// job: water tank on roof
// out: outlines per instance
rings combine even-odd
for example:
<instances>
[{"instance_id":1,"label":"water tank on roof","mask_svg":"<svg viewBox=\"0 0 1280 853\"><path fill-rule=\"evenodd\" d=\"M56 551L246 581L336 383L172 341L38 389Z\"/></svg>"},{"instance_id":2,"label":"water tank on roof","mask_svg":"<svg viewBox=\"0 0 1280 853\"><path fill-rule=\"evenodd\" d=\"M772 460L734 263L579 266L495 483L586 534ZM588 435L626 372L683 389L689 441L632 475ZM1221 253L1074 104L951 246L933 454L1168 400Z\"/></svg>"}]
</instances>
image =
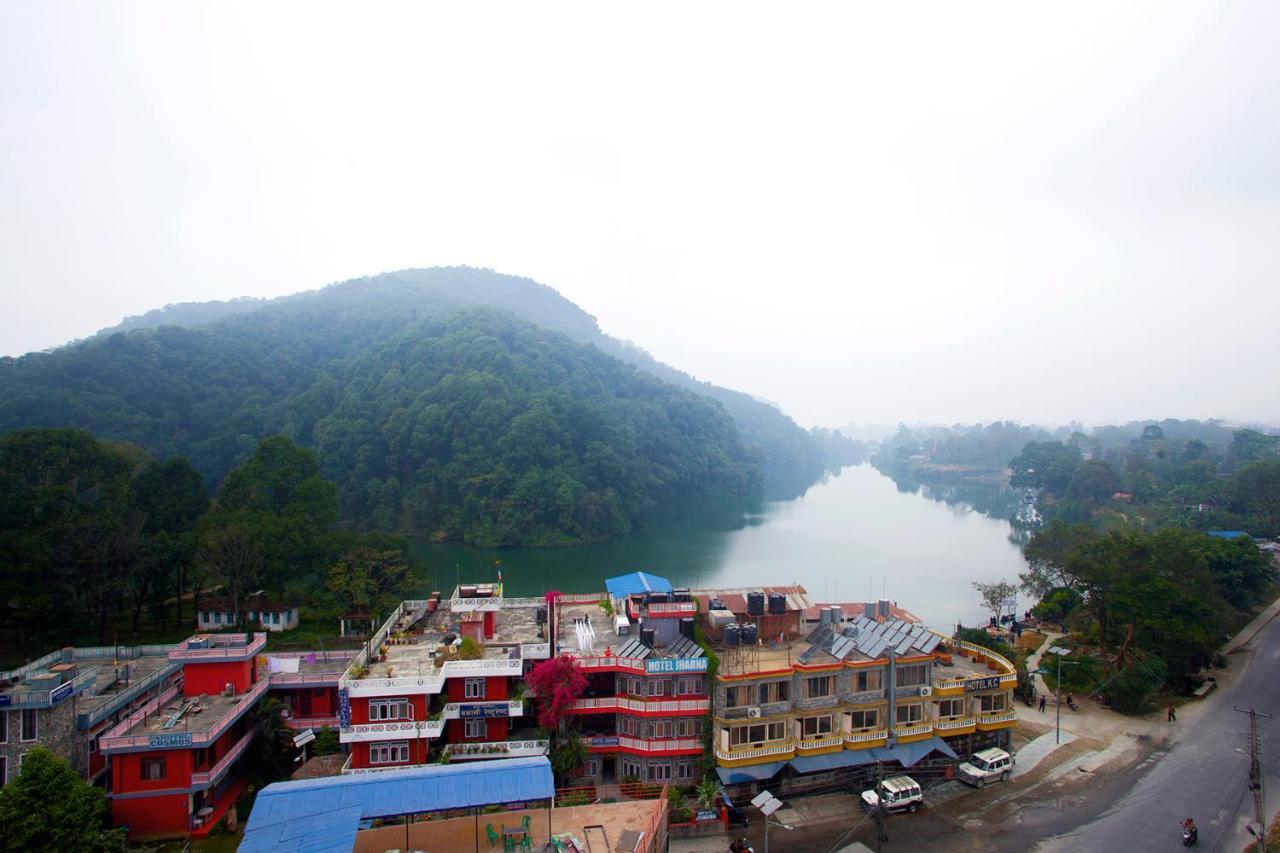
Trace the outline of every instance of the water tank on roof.
<instances>
[{"instance_id":1,"label":"water tank on roof","mask_svg":"<svg viewBox=\"0 0 1280 853\"><path fill-rule=\"evenodd\" d=\"M655 644L656 630L649 628L641 628L640 633L640 639L642 643L650 648L653 648Z\"/></svg>"},{"instance_id":2,"label":"water tank on roof","mask_svg":"<svg viewBox=\"0 0 1280 853\"><path fill-rule=\"evenodd\" d=\"M764 615L765 599L764 593L756 591L754 592L749 592L746 597L747 611L748 615L759 616Z\"/></svg>"},{"instance_id":3,"label":"water tank on roof","mask_svg":"<svg viewBox=\"0 0 1280 853\"><path fill-rule=\"evenodd\" d=\"M881 618L889 618L892 614L890 602L886 599L880 599L878 602L878 613Z\"/></svg>"},{"instance_id":4,"label":"water tank on roof","mask_svg":"<svg viewBox=\"0 0 1280 853\"><path fill-rule=\"evenodd\" d=\"M843 622L844 618L843 609L839 606L833 606L830 608L831 612L831 624L839 624Z\"/></svg>"},{"instance_id":5,"label":"water tank on roof","mask_svg":"<svg viewBox=\"0 0 1280 853\"><path fill-rule=\"evenodd\" d=\"M819 612L821 625L828 625L832 623L832 612L833 608L829 607L822 607Z\"/></svg>"},{"instance_id":6,"label":"water tank on roof","mask_svg":"<svg viewBox=\"0 0 1280 853\"><path fill-rule=\"evenodd\" d=\"M736 623L725 626L724 635L724 641L726 646L735 647L740 644L740 626Z\"/></svg>"},{"instance_id":7,"label":"water tank on roof","mask_svg":"<svg viewBox=\"0 0 1280 853\"><path fill-rule=\"evenodd\" d=\"M709 610L727 610L728 608L723 600L716 598L711 598L709 601Z\"/></svg>"},{"instance_id":8,"label":"water tank on roof","mask_svg":"<svg viewBox=\"0 0 1280 853\"><path fill-rule=\"evenodd\" d=\"M458 587L459 597L464 598L474 598L476 595L476 585L461 585Z\"/></svg>"},{"instance_id":9,"label":"water tank on roof","mask_svg":"<svg viewBox=\"0 0 1280 853\"><path fill-rule=\"evenodd\" d=\"M680 603L690 602L692 600L690 590L687 588L679 588L673 590L672 601Z\"/></svg>"},{"instance_id":10,"label":"water tank on roof","mask_svg":"<svg viewBox=\"0 0 1280 853\"><path fill-rule=\"evenodd\" d=\"M785 614L787 605L787 600L785 595L780 593L771 593L768 599L768 612L773 615L780 615Z\"/></svg>"},{"instance_id":11,"label":"water tank on roof","mask_svg":"<svg viewBox=\"0 0 1280 853\"><path fill-rule=\"evenodd\" d=\"M874 621L876 617L876 607L875 603L870 602L863 604L864 612L863 616Z\"/></svg>"},{"instance_id":12,"label":"water tank on roof","mask_svg":"<svg viewBox=\"0 0 1280 853\"><path fill-rule=\"evenodd\" d=\"M745 646L751 646L755 645L758 639L758 629L756 624L752 623L745 623L740 626L740 636L741 644Z\"/></svg>"},{"instance_id":13,"label":"water tank on roof","mask_svg":"<svg viewBox=\"0 0 1280 853\"><path fill-rule=\"evenodd\" d=\"M696 640L695 625L695 621L693 617L684 617L680 619L680 634L690 640Z\"/></svg>"},{"instance_id":14,"label":"water tank on roof","mask_svg":"<svg viewBox=\"0 0 1280 853\"><path fill-rule=\"evenodd\" d=\"M536 611L536 620L537 624L543 624L547 622L548 616L547 607L543 606L544 607L538 607Z\"/></svg>"}]
</instances>

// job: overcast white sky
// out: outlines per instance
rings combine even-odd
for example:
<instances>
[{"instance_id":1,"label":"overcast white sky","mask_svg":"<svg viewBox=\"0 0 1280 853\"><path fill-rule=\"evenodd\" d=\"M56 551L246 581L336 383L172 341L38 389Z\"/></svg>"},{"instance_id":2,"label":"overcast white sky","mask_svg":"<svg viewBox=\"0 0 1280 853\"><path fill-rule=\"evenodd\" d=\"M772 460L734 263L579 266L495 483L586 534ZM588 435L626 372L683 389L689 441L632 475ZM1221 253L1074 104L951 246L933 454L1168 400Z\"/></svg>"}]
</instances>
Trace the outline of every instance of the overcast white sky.
<instances>
[{"instance_id":1,"label":"overcast white sky","mask_svg":"<svg viewBox=\"0 0 1280 853\"><path fill-rule=\"evenodd\" d=\"M871 421L1106 420L1161 416L1280 420L1280 3L890 4L428 4L3 3L0 18L0 353L49 348L165 303L290 292L408 265L467 264L538 278L597 316L604 329L697 376L776 400L804 425Z\"/></svg>"}]
</instances>

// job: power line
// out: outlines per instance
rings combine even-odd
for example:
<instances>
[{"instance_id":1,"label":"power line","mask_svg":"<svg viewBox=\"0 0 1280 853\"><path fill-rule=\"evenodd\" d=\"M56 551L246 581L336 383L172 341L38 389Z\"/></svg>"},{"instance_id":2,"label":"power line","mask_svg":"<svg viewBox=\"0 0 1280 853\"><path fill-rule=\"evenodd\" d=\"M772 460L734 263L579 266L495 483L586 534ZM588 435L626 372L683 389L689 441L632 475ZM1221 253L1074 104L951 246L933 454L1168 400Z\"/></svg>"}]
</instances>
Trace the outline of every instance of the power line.
<instances>
[{"instance_id":1,"label":"power line","mask_svg":"<svg viewBox=\"0 0 1280 853\"><path fill-rule=\"evenodd\" d=\"M1233 706L1234 711L1248 714L1250 719L1250 755L1249 788L1253 795L1255 811L1255 818L1259 826L1258 836L1264 846L1267 833L1267 824L1265 804L1264 774L1262 770L1261 753L1262 749L1261 738L1258 725L1258 718L1273 718L1272 714L1258 712L1252 706L1247 710Z\"/></svg>"}]
</instances>

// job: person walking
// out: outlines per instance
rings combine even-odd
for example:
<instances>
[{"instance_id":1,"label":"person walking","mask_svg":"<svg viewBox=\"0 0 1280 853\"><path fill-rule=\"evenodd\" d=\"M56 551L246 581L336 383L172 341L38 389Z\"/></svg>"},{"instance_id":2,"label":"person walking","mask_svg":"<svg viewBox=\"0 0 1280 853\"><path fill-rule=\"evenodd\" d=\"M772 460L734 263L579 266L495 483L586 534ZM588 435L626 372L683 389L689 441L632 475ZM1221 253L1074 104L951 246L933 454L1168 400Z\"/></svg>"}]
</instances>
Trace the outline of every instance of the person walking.
<instances>
[{"instance_id":1,"label":"person walking","mask_svg":"<svg viewBox=\"0 0 1280 853\"><path fill-rule=\"evenodd\" d=\"M1173 704L1169 704L1167 711L1167 722L1175 722L1177 718Z\"/></svg>"},{"instance_id":2,"label":"person walking","mask_svg":"<svg viewBox=\"0 0 1280 853\"><path fill-rule=\"evenodd\" d=\"M1039 712L1043 713L1045 711L1046 703L1046 698L1043 694L1039 697L1038 708Z\"/></svg>"}]
</instances>

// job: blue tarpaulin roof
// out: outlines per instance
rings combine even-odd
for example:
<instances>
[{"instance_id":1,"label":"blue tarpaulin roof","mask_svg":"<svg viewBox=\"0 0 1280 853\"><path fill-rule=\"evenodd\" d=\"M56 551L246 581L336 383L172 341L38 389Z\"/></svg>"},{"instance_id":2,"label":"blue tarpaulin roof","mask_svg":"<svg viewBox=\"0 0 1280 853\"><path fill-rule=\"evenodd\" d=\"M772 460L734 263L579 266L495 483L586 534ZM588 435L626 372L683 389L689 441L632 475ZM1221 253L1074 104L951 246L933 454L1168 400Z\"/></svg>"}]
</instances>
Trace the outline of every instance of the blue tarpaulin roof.
<instances>
[{"instance_id":1,"label":"blue tarpaulin roof","mask_svg":"<svg viewBox=\"0 0 1280 853\"><path fill-rule=\"evenodd\" d=\"M876 749L863 749L854 751L845 750L838 752L814 756L804 756L792 759L789 763L797 772L804 773L824 771L873 763L877 760Z\"/></svg>"},{"instance_id":2,"label":"blue tarpaulin roof","mask_svg":"<svg viewBox=\"0 0 1280 853\"><path fill-rule=\"evenodd\" d=\"M1231 540L1241 537L1249 537L1248 533L1244 531L1228 530L1214 530L1208 532L1208 536Z\"/></svg>"},{"instance_id":3,"label":"blue tarpaulin roof","mask_svg":"<svg viewBox=\"0 0 1280 853\"><path fill-rule=\"evenodd\" d=\"M639 593L650 592L670 593L673 589L669 581L664 578L641 571L607 579L605 583L610 596L620 598Z\"/></svg>"},{"instance_id":4,"label":"blue tarpaulin roof","mask_svg":"<svg viewBox=\"0 0 1280 853\"><path fill-rule=\"evenodd\" d=\"M897 744L893 748L879 747L874 750L879 758L884 761L897 760L904 768L908 768L917 763L931 752L935 750L940 751L952 758L957 758L956 753L942 738L935 736L927 740L904 744Z\"/></svg>"},{"instance_id":5,"label":"blue tarpaulin roof","mask_svg":"<svg viewBox=\"0 0 1280 853\"><path fill-rule=\"evenodd\" d=\"M403 770L269 784L259 793L252 810L240 850L249 853L284 850L293 853L326 853L352 850L359 820L505 803L545 800L554 797L554 783L549 760L543 756L407 768ZM312 830L312 824L323 824L323 831Z\"/></svg>"},{"instance_id":6,"label":"blue tarpaulin roof","mask_svg":"<svg viewBox=\"0 0 1280 853\"><path fill-rule=\"evenodd\" d=\"M717 767L717 773L724 785L769 779L785 766L785 760L771 763L732 768L722 767Z\"/></svg>"}]
</instances>

